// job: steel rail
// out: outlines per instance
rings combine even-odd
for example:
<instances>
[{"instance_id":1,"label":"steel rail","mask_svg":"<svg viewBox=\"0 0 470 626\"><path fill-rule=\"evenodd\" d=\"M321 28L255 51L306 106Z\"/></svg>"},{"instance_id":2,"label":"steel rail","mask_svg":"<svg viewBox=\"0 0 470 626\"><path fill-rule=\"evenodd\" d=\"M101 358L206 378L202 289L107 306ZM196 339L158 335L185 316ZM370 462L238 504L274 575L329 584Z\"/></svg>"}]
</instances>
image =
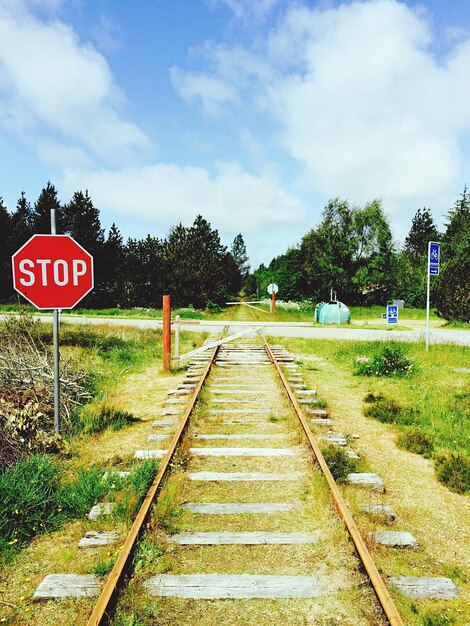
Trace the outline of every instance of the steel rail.
<instances>
[{"instance_id":1,"label":"steel rail","mask_svg":"<svg viewBox=\"0 0 470 626\"><path fill-rule=\"evenodd\" d=\"M92 613L87 622L87 626L105 626L110 619L118 588L128 567L137 542L141 534L153 503L184 431L204 383L209 373L219 349L217 345L211 355L208 363L194 391L189 404L186 409L164 457L158 472L147 494L131 527L113 568L107 578Z\"/></svg>"},{"instance_id":2,"label":"steel rail","mask_svg":"<svg viewBox=\"0 0 470 626\"><path fill-rule=\"evenodd\" d=\"M299 404L280 366L265 337L263 337L266 352L270 360L274 364L300 422L318 463L325 477L333 497L334 504L349 533L361 561L368 575L375 593L391 626L405 626L382 578L351 514L343 498L323 456L320 448L314 436Z\"/></svg>"}]
</instances>

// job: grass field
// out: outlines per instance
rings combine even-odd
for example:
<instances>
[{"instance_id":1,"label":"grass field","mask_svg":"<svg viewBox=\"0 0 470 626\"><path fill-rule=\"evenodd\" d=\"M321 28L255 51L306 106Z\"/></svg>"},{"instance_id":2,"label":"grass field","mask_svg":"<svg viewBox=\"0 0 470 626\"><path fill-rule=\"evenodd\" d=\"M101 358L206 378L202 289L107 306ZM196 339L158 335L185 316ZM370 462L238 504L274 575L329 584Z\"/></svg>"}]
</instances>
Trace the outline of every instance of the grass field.
<instances>
[{"instance_id":1,"label":"grass field","mask_svg":"<svg viewBox=\"0 0 470 626\"><path fill-rule=\"evenodd\" d=\"M372 358L383 350L385 345L374 342L360 342L325 340L284 339L284 343L293 351L305 356L306 368L315 368L314 361L310 363L310 357L324 359L361 394L364 400L364 410L367 415L384 423L391 424L395 430L398 445L437 460L442 455L453 453L470 457L470 374L454 371L460 369L470 369L470 348L453 345L435 345L428 353L422 344L401 344L398 348L414 366L415 372L409 376L397 377L354 376L356 358ZM392 342L387 342L392 346L397 346Z\"/></svg>"}]
</instances>

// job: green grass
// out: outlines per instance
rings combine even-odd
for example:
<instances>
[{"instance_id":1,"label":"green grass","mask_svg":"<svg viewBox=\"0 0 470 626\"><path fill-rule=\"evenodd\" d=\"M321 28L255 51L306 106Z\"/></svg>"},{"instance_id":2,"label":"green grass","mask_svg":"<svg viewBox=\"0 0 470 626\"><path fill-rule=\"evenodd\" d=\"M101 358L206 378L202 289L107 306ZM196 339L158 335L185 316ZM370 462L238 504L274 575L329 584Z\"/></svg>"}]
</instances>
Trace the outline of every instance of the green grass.
<instances>
[{"instance_id":1,"label":"green grass","mask_svg":"<svg viewBox=\"0 0 470 626\"><path fill-rule=\"evenodd\" d=\"M67 520L84 515L96 501L104 497L109 487L102 479L103 471L97 468L80 471L69 483L63 483L59 465L46 455L37 455L19 463L15 467L6 469L0 475L0 492L2 496L0 500L0 557L8 558L30 539L35 536L58 528Z\"/></svg>"},{"instance_id":2,"label":"green grass","mask_svg":"<svg viewBox=\"0 0 470 626\"><path fill-rule=\"evenodd\" d=\"M400 344L407 358L419 366L411 376L397 377L356 376L352 378L357 357L366 357L372 360L388 346L380 342L366 342L291 339L283 341L286 346L296 352L322 357L331 366L335 367L341 375L349 377L363 393L365 415L396 426L398 445L416 453L435 459L436 476L449 487L461 493L469 491L468 465L470 457L470 375L453 373L455 368L470 368L470 348L456 345L434 345L427 353L423 344ZM389 342L388 347L393 348L396 344Z\"/></svg>"},{"instance_id":3,"label":"green grass","mask_svg":"<svg viewBox=\"0 0 470 626\"><path fill-rule=\"evenodd\" d=\"M354 306L349 307L351 312L351 318L355 320L364 320L376 318L381 318L382 313L386 313L386 305L382 306L376 305L368 307ZM405 308L399 310L399 318L410 320L426 320L426 309ZM430 320L439 320L440 318L436 315L434 310L431 308L430 315Z\"/></svg>"},{"instance_id":4,"label":"green grass","mask_svg":"<svg viewBox=\"0 0 470 626\"><path fill-rule=\"evenodd\" d=\"M104 469L99 467L81 469L68 480L64 480L64 474L61 470L61 463L53 460L50 456L36 455L12 468L5 469L0 476L0 560L8 560L33 537L60 528L66 521L77 518L84 518L93 505L101 501L108 501L117 503L112 516L117 520L123 520L129 524L143 499L158 469L158 464L153 460L148 460L134 464L128 477L124 479L115 473L109 473L106 479L103 479Z\"/></svg>"},{"instance_id":5,"label":"green grass","mask_svg":"<svg viewBox=\"0 0 470 626\"><path fill-rule=\"evenodd\" d=\"M157 373L162 364L162 331L158 329L139 329L130 327L114 328L103 326L85 326L70 324L61 326L60 337L61 353L65 359L70 357L88 373L87 386L93 397L92 401L83 407L78 407L72 415L70 432L96 433L108 428L117 430L136 420L129 412L113 406L109 406L109 398L123 376L154 363ZM180 346L181 354L200 345L203 336L186 331L180 331ZM52 330L49 324L39 322L35 331L39 339L47 345L52 345Z\"/></svg>"},{"instance_id":6,"label":"green grass","mask_svg":"<svg viewBox=\"0 0 470 626\"><path fill-rule=\"evenodd\" d=\"M98 407L95 405L88 405L82 409L80 415L79 430L86 434L101 432L107 428L117 431L141 420L135 417L129 412L109 407Z\"/></svg>"}]
</instances>

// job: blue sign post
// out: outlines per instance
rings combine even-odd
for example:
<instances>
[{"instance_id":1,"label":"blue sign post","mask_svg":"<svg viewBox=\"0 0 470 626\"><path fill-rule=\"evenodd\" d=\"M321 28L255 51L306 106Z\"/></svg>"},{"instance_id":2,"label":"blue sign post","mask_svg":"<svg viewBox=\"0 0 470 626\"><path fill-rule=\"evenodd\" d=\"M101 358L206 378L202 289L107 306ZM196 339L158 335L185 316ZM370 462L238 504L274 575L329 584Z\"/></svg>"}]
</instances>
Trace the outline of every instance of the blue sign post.
<instances>
[{"instance_id":1,"label":"blue sign post","mask_svg":"<svg viewBox=\"0 0 470 626\"><path fill-rule=\"evenodd\" d=\"M396 305L387 305L387 313L386 318L387 320L387 324L398 324L398 306Z\"/></svg>"},{"instance_id":2,"label":"blue sign post","mask_svg":"<svg viewBox=\"0 0 470 626\"><path fill-rule=\"evenodd\" d=\"M429 275L439 275L440 255L440 244L435 242L429 242L428 267L429 265Z\"/></svg>"},{"instance_id":3,"label":"blue sign post","mask_svg":"<svg viewBox=\"0 0 470 626\"><path fill-rule=\"evenodd\" d=\"M429 348L429 320L430 298L430 276L439 276L440 260L440 243L431 241L428 245L428 258L427 281L427 296L426 319L426 352Z\"/></svg>"}]
</instances>

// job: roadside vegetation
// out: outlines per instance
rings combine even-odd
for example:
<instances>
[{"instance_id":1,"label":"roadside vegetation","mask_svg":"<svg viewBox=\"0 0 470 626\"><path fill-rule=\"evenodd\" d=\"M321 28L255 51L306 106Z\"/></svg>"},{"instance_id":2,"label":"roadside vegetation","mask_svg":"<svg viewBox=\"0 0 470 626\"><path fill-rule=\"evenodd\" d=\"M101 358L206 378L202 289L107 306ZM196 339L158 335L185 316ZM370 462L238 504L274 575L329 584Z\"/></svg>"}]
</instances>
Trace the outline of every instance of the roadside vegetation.
<instances>
[{"instance_id":1,"label":"roadside vegetation","mask_svg":"<svg viewBox=\"0 0 470 626\"><path fill-rule=\"evenodd\" d=\"M362 394L364 416L395 426L397 446L430 459L434 462L436 478L454 492L465 494L470 492L470 374L458 373L458 369L470 369L470 348L451 345L435 345L426 353L424 346L419 344L331 341L319 340L314 342L298 339L284 340L290 348L305 355L304 367L315 369L315 360L310 360L311 356L328 362L344 377L352 379Z\"/></svg>"},{"instance_id":2,"label":"roadside vegetation","mask_svg":"<svg viewBox=\"0 0 470 626\"><path fill-rule=\"evenodd\" d=\"M10 560L18 550L35 536L58 529L69 520L81 517L99 500L116 495L121 489L121 517L130 518L134 512L133 493L139 498L155 468L150 462L135 467L125 485L117 476L102 481L105 468L96 458L89 462L89 452L81 459L81 450L94 445L93 438L104 432L113 433L140 422L140 416L134 414L132 405L115 398L118 389L128 377L153 365L157 373L161 367L161 331L65 325L61 328L61 435L55 435L53 409L53 367L51 350L52 334L50 326L25 315L18 319L10 317L0 324L0 494L0 559ZM199 339L182 332L181 338L183 352L198 345Z\"/></svg>"}]
</instances>

